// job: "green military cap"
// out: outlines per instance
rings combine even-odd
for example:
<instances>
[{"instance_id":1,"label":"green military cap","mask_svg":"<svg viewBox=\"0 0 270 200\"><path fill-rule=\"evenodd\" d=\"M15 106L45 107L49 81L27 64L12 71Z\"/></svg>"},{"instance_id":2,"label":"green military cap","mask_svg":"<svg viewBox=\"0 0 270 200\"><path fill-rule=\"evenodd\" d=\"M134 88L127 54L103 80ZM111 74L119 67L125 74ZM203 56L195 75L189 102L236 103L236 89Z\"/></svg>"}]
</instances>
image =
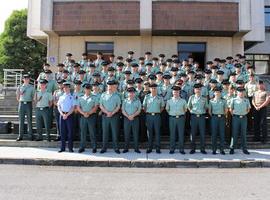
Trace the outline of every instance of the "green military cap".
<instances>
[{"instance_id":1,"label":"green military cap","mask_svg":"<svg viewBox=\"0 0 270 200\"><path fill-rule=\"evenodd\" d=\"M213 72L209 69L205 69L204 72L206 74L211 74Z\"/></svg>"},{"instance_id":2,"label":"green military cap","mask_svg":"<svg viewBox=\"0 0 270 200\"><path fill-rule=\"evenodd\" d=\"M172 59L168 59L165 61L171 63L172 61Z\"/></svg>"},{"instance_id":3,"label":"green military cap","mask_svg":"<svg viewBox=\"0 0 270 200\"><path fill-rule=\"evenodd\" d=\"M129 58L128 59L127 57L126 62L131 63L133 60Z\"/></svg>"},{"instance_id":4,"label":"green military cap","mask_svg":"<svg viewBox=\"0 0 270 200\"><path fill-rule=\"evenodd\" d=\"M180 70L176 67L172 67L170 71L175 72L179 71Z\"/></svg>"},{"instance_id":5,"label":"green military cap","mask_svg":"<svg viewBox=\"0 0 270 200\"><path fill-rule=\"evenodd\" d=\"M122 62L118 62L116 65L119 67L123 67L124 65L124 63Z\"/></svg>"},{"instance_id":6,"label":"green military cap","mask_svg":"<svg viewBox=\"0 0 270 200\"><path fill-rule=\"evenodd\" d=\"M166 56L163 54L159 54L159 57L164 58Z\"/></svg>"},{"instance_id":7,"label":"green military cap","mask_svg":"<svg viewBox=\"0 0 270 200\"><path fill-rule=\"evenodd\" d=\"M144 71L142 71L140 72L139 73L140 76L145 76L146 74L146 72Z\"/></svg>"},{"instance_id":8,"label":"green military cap","mask_svg":"<svg viewBox=\"0 0 270 200\"><path fill-rule=\"evenodd\" d=\"M103 61L101 64L101 66L107 66L109 63L107 61Z\"/></svg>"},{"instance_id":9,"label":"green military cap","mask_svg":"<svg viewBox=\"0 0 270 200\"><path fill-rule=\"evenodd\" d=\"M195 80L196 79L200 80L204 78L205 77L201 74L196 74L195 76Z\"/></svg>"},{"instance_id":10,"label":"green military cap","mask_svg":"<svg viewBox=\"0 0 270 200\"><path fill-rule=\"evenodd\" d=\"M243 66L239 63L237 63L236 65L235 63L235 68L241 68Z\"/></svg>"},{"instance_id":11,"label":"green military cap","mask_svg":"<svg viewBox=\"0 0 270 200\"><path fill-rule=\"evenodd\" d=\"M188 74L195 74L195 71L191 70L190 71L189 69Z\"/></svg>"},{"instance_id":12,"label":"green military cap","mask_svg":"<svg viewBox=\"0 0 270 200\"><path fill-rule=\"evenodd\" d=\"M209 65L213 64L213 62L211 61L207 61L206 64Z\"/></svg>"},{"instance_id":13,"label":"green military cap","mask_svg":"<svg viewBox=\"0 0 270 200\"><path fill-rule=\"evenodd\" d=\"M62 72L65 73L69 74L69 71L66 69Z\"/></svg>"},{"instance_id":14,"label":"green military cap","mask_svg":"<svg viewBox=\"0 0 270 200\"><path fill-rule=\"evenodd\" d=\"M131 85L129 84L135 84L134 80L130 79L131 80L127 80L127 84Z\"/></svg>"},{"instance_id":15,"label":"green military cap","mask_svg":"<svg viewBox=\"0 0 270 200\"><path fill-rule=\"evenodd\" d=\"M242 79L238 79L236 82L236 84L244 84L244 81Z\"/></svg>"},{"instance_id":16,"label":"green military cap","mask_svg":"<svg viewBox=\"0 0 270 200\"><path fill-rule=\"evenodd\" d=\"M66 66L62 63L60 63L56 66L59 67L63 67Z\"/></svg>"},{"instance_id":17,"label":"green military cap","mask_svg":"<svg viewBox=\"0 0 270 200\"><path fill-rule=\"evenodd\" d=\"M152 53L148 51L144 53L146 54L144 55L152 55Z\"/></svg>"},{"instance_id":18,"label":"green military cap","mask_svg":"<svg viewBox=\"0 0 270 200\"><path fill-rule=\"evenodd\" d=\"M194 88L198 88L197 89L202 87L202 84L198 83L196 83L195 85L194 83Z\"/></svg>"},{"instance_id":19,"label":"green military cap","mask_svg":"<svg viewBox=\"0 0 270 200\"><path fill-rule=\"evenodd\" d=\"M216 87L213 89L216 93L216 91L221 92L222 90L222 88L220 87Z\"/></svg>"},{"instance_id":20,"label":"green military cap","mask_svg":"<svg viewBox=\"0 0 270 200\"><path fill-rule=\"evenodd\" d=\"M156 80L156 76L153 74L151 74L147 77L151 80Z\"/></svg>"},{"instance_id":21,"label":"green military cap","mask_svg":"<svg viewBox=\"0 0 270 200\"><path fill-rule=\"evenodd\" d=\"M224 75L224 71L218 70L217 73L219 75Z\"/></svg>"},{"instance_id":22,"label":"green military cap","mask_svg":"<svg viewBox=\"0 0 270 200\"><path fill-rule=\"evenodd\" d=\"M157 86L157 84L155 83L153 83L148 86L151 88L156 88Z\"/></svg>"},{"instance_id":23,"label":"green military cap","mask_svg":"<svg viewBox=\"0 0 270 200\"><path fill-rule=\"evenodd\" d=\"M47 74L51 74L53 72L50 70L45 70L44 73Z\"/></svg>"},{"instance_id":24,"label":"green military cap","mask_svg":"<svg viewBox=\"0 0 270 200\"><path fill-rule=\"evenodd\" d=\"M247 57L245 55L241 55L240 58L241 59L245 59Z\"/></svg>"},{"instance_id":25,"label":"green military cap","mask_svg":"<svg viewBox=\"0 0 270 200\"><path fill-rule=\"evenodd\" d=\"M263 80L259 80L259 84L264 84L264 81Z\"/></svg>"},{"instance_id":26,"label":"green military cap","mask_svg":"<svg viewBox=\"0 0 270 200\"><path fill-rule=\"evenodd\" d=\"M85 53L82 53L82 56L87 56L89 54Z\"/></svg>"},{"instance_id":27,"label":"green military cap","mask_svg":"<svg viewBox=\"0 0 270 200\"><path fill-rule=\"evenodd\" d=\"M163 72L159 71L155 73L157 74L155 75L161 74L162 76Z\"/></svg>"},{"instance_id":28,"label":"green military cap","mask_svg":"<svg viewBox=\"0 0 270 200\"><path fill-rule=\"evenodd\" d=\"M172 90L179 91L181 90L181 87L174 85L172 88Z\"/></svg>"},{"instance_id":29,"label":"green military cap","mask_svg":"<svg viewBox=\"0 0 270 200\"><path fill-rule=\"evenodd\" d=\"M131 73L131 71L129 70L125 70L124 73L126 75L130 75Z\"/></svg>"},{"instance_id":30,"label":"green military cap","mask_svg":"<svg viewBox=\"0 0 270 200\"><path fill-rule=\"evenodd\" d=\"M243 87L237 87L236 91L237 90L239 92L244 92L245 90L245 88Z\"/></svg>"},{"instance_id":31,"label":"green military cap","mask_svg":"<svg viewBox=\"0 0 270 200\"><path fill-rule=\"evenodd\" d=\"M113 57L114 59L115 55L114 54L110 54L109 57Z\"/></svg>"},{"instance_id":32,"label":"green military cap","mask_svg":"<svg viewBox=\"0 0 270 200\"><path fill-rule=\"evenodd\" d=\"M233 72L229 75L232 76L236 76L236 72Z\"/></svg>"},{"instance_id":33,"label":"green military cap","mask_svg":"<svg viewBox=\"0 0 270 200\"><path fill-rule=\"evenodd\" d=\"M144 65L149 66L153 66L153 63L152 62L148 62Z\"/></svg>"},{"instance_id":34,"label":"green military cap","mask_svg":"<svg viewBox=\"0 0 270 200\"><path fill-rule=\"evenodd\" d=\"M179 57L178 56L178 55L175 54L170 57L174 59Z\"/></svg>"},{"instance_id":35,"label":"green military cap","mask_svg":"<svg viewBox=\"0 0 270 200\"><path fill-rule=\"evenodd\" d=\"M101 84L99 82L96 82L92 83L92 86L99 86Z\"/></svg>"},{"instance_id":36,"label":"green military cap","mask_svg":"<svg viewBox=\"0 0 270 200\"><path fill-rule=\"evenodd\" d=\"M90 64L89 66L90 68L94 68L97 67L93 64Z\"/></svg>"},{"instance_id":37,"label":"green military cap","mask_svg":"<svg viewBox=\"0 0 270 200\"><path fill-rule=\"evenodd\" d=\"M80 70L79 73L80 74L84 74L87 73L83 70Z\"/></svg>"},{"instance_id":38,"label":"green military cap","mask_svg":"<svg viewBox=\"0 0 270 200\"><path fill-rule=\"evenodd\" d=\"M228 79L226 79L222 81L222 84L225 85L229 85L230 83Z\"/></svg>"},{"instance_id":39,"label":"green military cap","mask_svg":"<svg viewBox=\"0 0 270 200\"><path fill-rule=\"evenodd\" d=\"M90 83L86 83L82 85L84 86L83 87L86 89L91 89L91 84Z\"/></svg>"},{"instance_id":40,"label":"green military cap","mask_svg":"<svg viewBox=\"0 0 270 200\"><path fill-rule=\"evenodd\" d=\"M68 57L71 57L73 55L70 53L66 53L67 58Z\"/></svg>"},{"instance_id":41,"label":"green military cap","mask_svg":"<svg viewBox=\"0 0 270 200\"><path fill-rule=\"evenodd\" d=\"M161 64L162 66L166 66L166 62L162 62Z\"/></svg>"},{"instance_id":42,"label":"green military cap","mask_svg":"<svg viewBox=\"0 0 270 200\"><path fill-rule=\"evenodd\" d=\"M163 74L162 78L165 79L171 79L171 75L169 74Z\"/></svg>"},{"instance_id":43,"label":"green military cap","mask_svg":"<svg viewBox=\"0 0 270 200\"><path fill-rule=\"evenodd\" d=\"M47 84L49 82L45 79L40 79L39 82L41 84Z\"/></svg>"},{"instance_id":44,"label":"green military cap","mask_svg":"<svg viewBox=\"0 0 270 200\"><path fill-rule=\"evenodd\" d=\"M123 57L122 56L118 56L117 59L119 60L123 60Z\"/></svg>"},{"instance_id":45,"label":"green military cap","mask_svg":"<svg viewBox=\"0 0 270 200\"><path fill-rule=\"evenodd\" d=\"M222 59L221 58L220 63L226 63L226 59Z\"/></svg>"},{"instance_id":46,"label":"green military cap","mask_svg":"<svg viewBox=\"0 0 270 200\"><path fill-rule=\"evenodd\" d=\"M135 83L142 83L144 81L140 78L136 78L135 81Z\"/></svg>"},{"instance_id":47,"label":"green military cap","mask_svg":"<svg viewBox=\"0 0 270 200\"><path fill-rule=\"evenodd\" d=\"M67 81L62 84L65 86L66 86L70 87L71 83Z\"/></svg>"},{"instance_id":48,"label":"green military cap","mask_svg":"<svg viewBox=\"0 0 270 200\"><path fill-rule=\"evenodd\" d=\"M100 77L100 74L98 72L94 72L92 76L95 77Z\"/></svg>"},{"instance_id":49,"label":"green military cap","mask_svg":"<svg viewBox=\"0 0 270 200\"><path fill-rule=\"evenodd\" d=\"M80 64L79 63L75 63L74 66L74 67L78 68L76 67L80 67Z\"/></svg>"},{"instance_id":50,"label":"green military cap","mask_svg":"<svg viewBox=\"0 0 270 200\"><path fill-rule=\"evenodd\" d=\"M107 80L107 85L116 85L118 83L114 80L109 80L108 82Z\"/></svg>"},{"instance_id":51,"label":"green military cap","mask_svg":"<svg viewBox=\"0 0 270 200\"><path fill-rule=\"evenodd\" d=\"M153 61L157 61L160 60L156 57L153 57L152 59Z\"/></svg>"},{"instance_id":52,"label":"green military cap","mask_svg":"<svg viewBox=\"0 0 270 200\"><path fill-rule=\"evenodd\" d=\"M212 64L211 69L218 69L218 66L214 65L213 66Z\"/></svg>"},{"instance_id":53,"label":"green military cap","mask_svg":"<svg viewBox=\"0 0 270 200\"><path fill-rule=\"evenodd\" d=\"M133 67L137 67L140 66L136 63L134 63L130 66Z\"/></svg>"},{"instance_id":54,"label":"green military cap","mask_svg":"<svg viewBox=\"0 0 270 200\"><path fill-rule=\"evenodd\" d=\"M108 68L108 71L115 71L115 68L111 66L111 67Z\"/></svg>"},{"instance_id":55,"label":"green military cap","mask_svg":"<svg viewBox=\"0 0 270 200\"><path fill-rule=\"evenodd\" d=\"M220 58L215 58L214 61L216 62L220 62Z\"/></svg>"},{"instance_id":56,"label":"green military cap","mask_svg":"<svg viewBox=\"0 0 270 200\"><path fill-rule=\"evenodd\" d=\"M211 79L209 82L209 83L216 84L218 83L216 79Z\"/></svg>"},{"instance_id":57,"label":"green military cap","mask_svg":"<svg viewBox=\"0 0 270 200\"><path fill-rule=\"evenodd\" d=\"M147 85L149 86L151 84L147 81L145 81L144 84L144 85L148 86Z\"/></svg>"},{"instance_id":58,"label":"green military cap","mask_svg":"<svg viewBox=\"0 0 270 200\"><path fill-rule=\"evenodd\" d=\"M83 83L79 80L74 80L74 84L77 85L81 85Z\"/></svg>"},{"instance_id":59,"label":"green military cap","mask_svg":"<svg viewBox=\"0 0 270 200\"><path fill-rule=\"evenodd\" d=\"M23 78L26 79L30 78L30 75L29 74L25 74L24 73Z\"/></svg>"},{"instance_id":60,"label":"green military cap","mask_svg":"<svg viewBox=\"0 0 270 200\"><path fill-rule=\"evenodd\" d=\"M179 76L182 77L186 77L188 75L185 73L180 73Z\"/></svg>"},{"instance_id":61,"label":"green military cap","mask_svg":"<svg viewBox=\"0 0 270 200\"><path fill-rule=\"evenodd\" d=\"M133 55L135 53L132 51L128 51L129 56L130 55Z\"/></svg>"},{"instance_id":62,"label":"green military cap","mask_svg":"<svg viewBox=\"0 0 270 200\"><path fill-rule=\"evenodd\" d=\"M140 62L141 61L144 61L146 59L143 57L139 57Z\"/></svg>"},{"instance_id":63,"label":"green military cap","mask_svg":"<svg viewBox=\"0 0 270 200\"><path fill-rule=\"evenodd\" d=\"M133 87L129 87L131 88L127 88L127 92L135 92L137 90Z\"/></svg>"},{"instance_id":64,"label":"green military cap","mask_svg":"<svg viewBox=\"0 0 270 200\"><path fill-rule=\"evenodd\" d=\"M231 56L229 56L225 59L229 60L233 60L233 57Z\"/></svg>"}]
</instances>

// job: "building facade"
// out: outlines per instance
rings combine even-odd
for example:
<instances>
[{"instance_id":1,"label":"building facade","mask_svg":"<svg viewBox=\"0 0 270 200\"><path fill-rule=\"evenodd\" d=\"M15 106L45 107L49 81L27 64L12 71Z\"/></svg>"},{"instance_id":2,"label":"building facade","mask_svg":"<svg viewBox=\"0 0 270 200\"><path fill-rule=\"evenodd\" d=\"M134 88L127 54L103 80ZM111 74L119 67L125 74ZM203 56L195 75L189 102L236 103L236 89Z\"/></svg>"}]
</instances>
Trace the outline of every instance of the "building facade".
<instances>
[{"instance_id":1,"label":"building facade","mask_svg":"<svg viewBox=\"0 0 270 200\"><path fill-rule=\"evenodd\" d=\"M269 57L266 65L255 60L255 56L266 59L266 54L270 54L270 36L265 29L266 21L265 13L267 9L268 0L145 0L29 0L28 15L28 36L46 45L48 50L47 54L49 63L54 66L65 59L66 52L71 52L76 60L80 60L82 52L87 52L90 56L99 51L125 56L129 50L133 50L137 58L141 56L147 51L151 51L154 56L163 53L168 57L177 53L181 59L185 58L189 55L193 55L202 66L207 61L217 57L224 58L240 53L248 55L248 59L256 64L261 69L255 69L260 73L269 73Z\"/></svg>"}]
</instances>

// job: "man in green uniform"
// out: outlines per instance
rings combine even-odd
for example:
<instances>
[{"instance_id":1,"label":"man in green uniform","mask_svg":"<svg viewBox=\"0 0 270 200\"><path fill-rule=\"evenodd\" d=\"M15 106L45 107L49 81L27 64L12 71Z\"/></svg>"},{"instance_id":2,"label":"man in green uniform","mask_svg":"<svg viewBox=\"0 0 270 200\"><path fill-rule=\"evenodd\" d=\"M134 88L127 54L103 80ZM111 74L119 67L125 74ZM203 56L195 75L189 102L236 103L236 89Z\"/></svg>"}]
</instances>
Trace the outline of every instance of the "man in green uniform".
<instances>
[{"instance_id":1,"label":"man in green uniform","mask_svg":"<svg viewBox=\"0 0 270 200\"><path fill-rule=\"evenodd\" d=\"M16 92L16 96L17 100L19 103L18 109L19 115L19 135L16 141L18 141L23 140L25 115L27 116L28 132L29 136L30 134L30 139L33 140L32 123L32 103L35 92L35 90L33 86L29 84L30 80L30 78L29 74L25 74L23 77L23 84L19 86Z\"/></svg>"},{"instance_id":2,"label":"man in green uniform","mask_svg":"<svg viewBox=\"0 0 270 200\"><path fill-rule=\"evenodd\" d=\"M85 92L84 96L80 97L79 97L78 101L77 110L81 115L80 120L80 127L81 125L80 134L80 138L81 142L79 151L77 152L81 153L85 151L85 145L87 132L89 132L92 149L92 153L96 153L97 149L96 140L96 130L97 114L96 112L98 108L98 103L95 96L91 95L91 85L89 84L84 84Z\"/></svg>"},{"instance_id":3,"label":"man in green uniform","mask_svg":"<svg viewBox=\"0 0 270 200\"><path fill-rule=\"evenodd\" d=\"M100 98L100 108L103 113L102 118L102 124L103 140L103 144L102 149L99 153L105 153L107 150L107 146L109 135L110 130L112 134L113 144L114 151L118 154L120 154L120 152L118 146L119 120L119 114L118 112L120 108L121 104L121 99L119 95L114 91L115 86L118 83L114 80L107 82L108 88L107 86L107 91L102 94Z\"/></svg>"},{"instance_id":4,"label":"man in green uniform","mask_svg":"<svg viewBox=\"0 0 270 200\"><path fill-rule=\"evenodd\" d=\"M128 152L131 130L133 134L134 148L136 153L140 153L139 146L138 141L139 143L139 117L141 110L141 104L140 100L136 97L136 93L135 95L136 89L133 87L131 87L127 89L128 94L128 98L124 99L122 106L122 113L124 117L124 129L125 143L125 147L123 151L123 153L124 153Z\"/></svg>"},{"instance_id":5,"label":"man in green uniform","mask_svg":"<svg viewBox=\"0 0 270 200\"><path fill-rule=\"evenodd\" d=\"M52 103L53 97L51 93L46 91L46 88L48 81L44 79L40 79L39 84L40 82L40 91L37 91L35 95L36 109L36 122L38 137L35 141L39 141L43 140L42 136L42 132L43 124L44 124L47 136L47 141L51 142L50 135L49 115L49 108L52 107Z\"/></svg>"},{"instance_id":6,"label":"man in green uniform","mask_svg":"<svg viewBox=\"0 0 270 200\"><path fill-rule=\"evenodd\" d=\"M173 86L172 89L173 97L167 101L166 105L166 109L169 115L169 120L170 140L170 154L174 154L175 148L176 133L178 134L179 146L179 151L181 154L185 154L184 147L184 138L185 118L185 114L187 110L187 102L183 99L180 96L180 92L181 88L178 86Z\"/></svg>"},{"instance_id":7,"label":"man in green uniform","mask_svg":"<svg viewBox=\"0 0 270 200\"><path fill-rule=\"evenodd\" d=\"M161 153L160 148L160 139L161 119L161 112L163 111L165 104L163 98L157 95L157 84L153 83L149 85L150 89L150 94L146 96L143 102L143 108L146 113L146 123L148 139L148 148L146 152L147 153L151 153L153 148L153 136L155 132L156 146L156 153Z\"/></svg>"},{"instance_id":8,"label":"man in green uniform","mask_svg":"<svg viewBox=\"0 0 270 200\"><path fill-rule=\"evenodd\" d=\"M244 154L250 154L248 150L247 149L246 139L247 125L247 115L249 112L251 107L250 104L249 100L244 96L245 89L242 87L238 87L237 90L237 97L232 100L230 107L230 111L233 115L232 120L232 138L230 148L230 154L234 154L234 150L237 144L239 131L241 135L241 141L242 149Z\"/></svg>"},{"instance_id":9,"label":"man in green uniform","mask_svg":"<svg viewBox=\"0 0 270 200\"><path fill-rule=\"evenodd\" d=\"M214 87L214 98L210 100L209 105L209 114L211 117L211 124L212 144L212 150L214 155L216 154L217 146L217 135L219 132L220 142L220 153L223 155L225 155L224 149L225 133L225 116L227 112L227 105L226 101L221 98L221 93L222 89L220 87L216 87L215 89Z\"/></svg>"},{"instance_id":10,"label":"man in green uniform","mask_svg":"<svg viewBox=\"0 0 270 200\"><path fill-rule=\"evenodd\" d=\"M199 129L200 135L200 145L201 153L204 154L208 154L205 150L205 119L206 111L208 107L207 99L201 95L201 89L202 85L200 84L194 84L194 92L195 94L190 97L188 103L188 108L191 114L191 122L190 120L191 128L191 149L190 154L194 154L196 151L195 152L196 146L195 141L195 137L197 133L197 129Z\"/></svg>"}]
</instances>

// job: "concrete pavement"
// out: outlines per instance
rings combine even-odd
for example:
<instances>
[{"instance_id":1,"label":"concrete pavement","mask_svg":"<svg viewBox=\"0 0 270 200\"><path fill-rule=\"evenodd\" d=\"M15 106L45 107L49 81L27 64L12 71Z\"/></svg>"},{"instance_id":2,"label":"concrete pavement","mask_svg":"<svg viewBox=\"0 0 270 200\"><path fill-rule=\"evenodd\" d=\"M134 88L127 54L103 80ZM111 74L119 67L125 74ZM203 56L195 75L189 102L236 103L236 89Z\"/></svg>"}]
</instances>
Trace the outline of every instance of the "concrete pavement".
<instances>
[{"instance_id":1,"label":"concrete pavement","mask_svg":"<svg viewBox=\"0 0 270 200\"><path fill-rule=\"evenodd\" d=\"M226 156L218 154L213 156L209 150L207 155L204 155L199 152L193 155L188 154L189 150L186 150L187 154L183 155L176 153L172 155L166 150L162 150L162 154L152 153L147 155L144 149L141 154L134 153L132 150L125 154L116 154L111 150L104 154L97 153L93 154L88 150L81 154L77 153L77 148L74 153L65 152L63 153L58 153L56 148L34 148L26 147L28 148L16 147L0 147L0 164L14 164L37 165L73 166L110 167L143 167L147 168L151 167L162 168L183 168L187 167L196 168L208 167L219 168L237 168L260 167L270 167L270 150L250 150L251 154L247 155L243 154L241 150L236 150L235 155L229 155L227 151Z\"/></svg>"}]
</instances>

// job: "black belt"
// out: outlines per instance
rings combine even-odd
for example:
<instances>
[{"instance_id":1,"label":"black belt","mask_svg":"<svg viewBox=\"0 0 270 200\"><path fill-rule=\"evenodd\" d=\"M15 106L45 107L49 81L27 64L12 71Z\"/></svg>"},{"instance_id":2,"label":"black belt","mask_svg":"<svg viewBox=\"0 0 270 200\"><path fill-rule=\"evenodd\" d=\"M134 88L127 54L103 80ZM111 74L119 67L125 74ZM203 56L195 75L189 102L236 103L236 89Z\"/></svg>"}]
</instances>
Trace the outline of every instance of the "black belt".
<instances>
[{"instance_id":1,"label":"black belt","mask_svg":"<svg viewBox=\"0 0 270 200\"><path fill-rule=\"evenodd\" d=\"M184 117L184 115L171 116L171 115L168 117L177 118Z\"/></svg>"},{"instance_id":2,"label":"black belt","mask_svg":"<svg viewBox=\"0 0 270 200\"><path fill-rule=\"evenodd\" d=\"M206 115L205 114L190 114L197 117L201 117Z\"/></svg>"},{"instance_id":3,"label":"black belt","mask_svg":"<svg viewBox=\"0 0 270 200\"><path fill-rule=\"evenodd\" d=\"M147 114L152 116L159 115L161 114L159 113L147 113Z\"/></svg>"},{"instance_id":4,"label":"black belt","mask_svg":"<svg viewBox=\"0 0 270 200\"><path fill-rule=\"evenodd\" d=\"M239 118L243 118L247 115L232 115Z\"/></svg>"},{"instance_id":5,"label":"black belt","mask_svg":"<svg viewBox=\"0 0 270 200\"><path fill-rule=\"evenodd\" d=\"M19 102L23 104L29 104L33 102L31 102L23 101Z\"/></svg>"},{"instance_id":6,"label":"black belt","mask_svg":"<svg viewBox=\"0 0 270 200\"><path fill-rule=\"evenodd\" d=\"M41 111L47 109L49 109L49 107L36 107L37 109Z\"/></svg>"},{"instance_id":7,"label":"black belt","mask_svg":"<svg viewBox=\"0 0 270 200\"><path fill-rule=\"evenodd\" d=\"M212 116L215 116L219 118L224 117L224 114L212 114Z\"/></svg>"}]
</instances>

